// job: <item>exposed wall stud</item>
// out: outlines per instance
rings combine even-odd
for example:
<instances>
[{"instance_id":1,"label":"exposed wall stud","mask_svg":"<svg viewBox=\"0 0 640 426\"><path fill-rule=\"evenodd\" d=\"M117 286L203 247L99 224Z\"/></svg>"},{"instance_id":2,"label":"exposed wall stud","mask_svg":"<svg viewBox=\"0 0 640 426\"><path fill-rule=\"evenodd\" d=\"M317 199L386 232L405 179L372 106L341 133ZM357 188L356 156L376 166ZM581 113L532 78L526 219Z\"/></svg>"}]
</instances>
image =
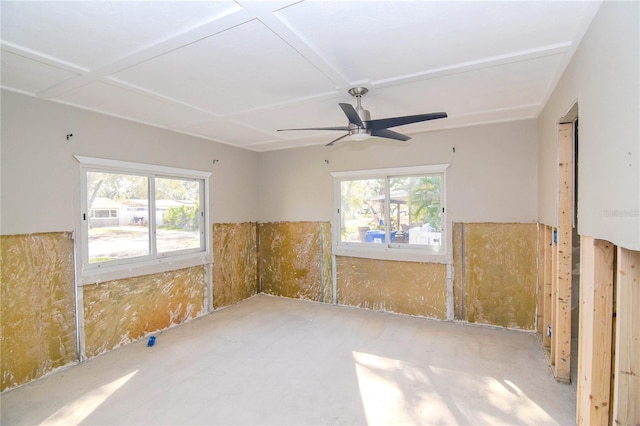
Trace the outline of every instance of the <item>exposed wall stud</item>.
<instances>
[{"instance_id":1,"label":"exposed wall stud","mask_svg":"<svg viewBox=\"0 0 640 426\"><path fill-rule=\"evenodd\" d=\"M555 303L556 307L556 320L553 328L555 345L555 375L558 380L564 382L570 382L571 334L571 310L572 250L573 196L573 153L574 145L573 122L559 125L559 169L558 173L559 185L557 251L557 281Z\"/></svg>"},{"instance_id":2,"label":"exposed wall stud","mask_svg":"<svg viewBox=\"0 0 640 426\"><path fill-rule=\"evenodd\" d=\"M614 372L615 378L613 393L613 425L640 425L640 308L640 251L633 251L618 247L617 256L617 272L616 285L617 289L616 304L616 339Z\"/></svg>"},{"instance_id":3,"label":"exposed wall stud","mask_svg":"<svg viewBox=\"0 0 640 426\"><path fill-rule=\"evenodd\" d=\"M608 242L585 236L581 237L580 284L581 301L579 327L579 351L577 386L577 425L605 425L609 424L612 349L614 273L614 245Z\"/></svg>"},{"instance_id":4,"label":"exposed wall stud","mask_svg":"<svg viewBox=\"0 0 640 426\"><path fill-rule=\"evenodd\" d=\"M554 338L557 316L557 305L556 301L557 297L557 253L558 255L556 240L557 230L554 228L552 232L551 251L551 304L551 318L550 327L551 331L550 340L550 361L551 365L555 366L556 358L555 354L556 352L556 339Z\"/></svg>"},{"instance_id":5,"label":"exposed wall stud","mask_svg":"<svg viewBox=\"0 0 640 426\"><path fill-rule=\"evenodd\" d=\"M550 348L550 337L548 331L550 329L552 321L552 269L552 251L553 247L552 234L552 229L548 226L544 226L544 270L543 274L544 290L543 319L543 346L546 348Z\"/></svg>"}]
</instances>

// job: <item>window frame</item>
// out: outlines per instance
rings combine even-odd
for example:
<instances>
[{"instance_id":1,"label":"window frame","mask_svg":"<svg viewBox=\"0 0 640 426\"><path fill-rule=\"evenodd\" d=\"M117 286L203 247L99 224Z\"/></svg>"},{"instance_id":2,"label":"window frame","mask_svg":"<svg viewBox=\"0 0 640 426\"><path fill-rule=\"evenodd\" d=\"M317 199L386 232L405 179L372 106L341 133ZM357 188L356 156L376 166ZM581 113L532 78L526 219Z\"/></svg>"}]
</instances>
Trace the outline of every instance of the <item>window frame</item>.
<instances>
[{"instance_id":1,"label":"window frame","mask_svg":"<svg viewBox=\"0 0 640 426\"><path fill-rule=\"evenodd\" d=\"M79 285L91 284L104 281L162 272L211 263L212 259L210 243L209 207L209 179L212 173L202 171L115 160L73 155L79 164L80 184L80 198L75 222L76 254L76 267L79 271ZM148 177L149 181L148 208L149 213L149 237L150 253L146 255L95 263L89 263L88 227L90 216L87 202L87 172L96 172L128 174ZM194 180L202 182L200 186L200 247L166 252L158 252L157 247L153 250L156 238L154 231L156 226L154 213L157 206L155 202L155 180L158 178Z\"/></svg>"},{"instance_id":2,"label":"window frame","mask_svg":"<svg viewBox=\"0 0 640 426\"><path fill-rule=\"evenodd\" d=\"M334 199L333 230L333 255L388 260L436 263L447 263L451 244L451 230L447 218L446 190L447 170L451 163L429 165L345 171L331 173L334 179ZM387 242L383 243L343 242L341 238L341 209L342 205L341 194L341 183L344 181L370 179L384 179L387 183L390 178L410 176L433 175L441 175L441 202L443 210L441 220L441 229L444 234L442 251L435 252L427 245L415 245ZM389 214L390 188L386 184L385 215Z\"/></svg>"}]
</instances>

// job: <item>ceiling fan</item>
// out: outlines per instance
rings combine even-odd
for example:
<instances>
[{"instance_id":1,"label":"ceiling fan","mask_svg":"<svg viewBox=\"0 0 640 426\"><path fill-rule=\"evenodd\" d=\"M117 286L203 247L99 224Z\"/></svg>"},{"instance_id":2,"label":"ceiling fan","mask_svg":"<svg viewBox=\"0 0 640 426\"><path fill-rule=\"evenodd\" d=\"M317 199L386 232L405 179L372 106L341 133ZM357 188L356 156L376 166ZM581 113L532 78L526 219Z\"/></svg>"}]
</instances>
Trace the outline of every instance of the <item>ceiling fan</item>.
<instances>
[{"instance_id":1,"label":"ceiling fan","mask_svg":"<svg viewBox=\"0 0 640 426\"><path fill-rule=\"evenodd\" d=\"M278 129L278 131L307 130L329 130L346 131L346 134L337 138L324 146L330 146L348 136L353 140L363 140L373 136L404 141L411 139L410 137L388 129L389 128L413 123L437 119L446 118L447 114L443 112L396 117L383 119L371 120L369 111L362 108L361 103L361 99L369 90L363 87L353 87L347 92L356 98L357 104L356 108L347 103L339 103L339 105L349 120L348 126L308 128Z\"/></svg>"}]
</instances>

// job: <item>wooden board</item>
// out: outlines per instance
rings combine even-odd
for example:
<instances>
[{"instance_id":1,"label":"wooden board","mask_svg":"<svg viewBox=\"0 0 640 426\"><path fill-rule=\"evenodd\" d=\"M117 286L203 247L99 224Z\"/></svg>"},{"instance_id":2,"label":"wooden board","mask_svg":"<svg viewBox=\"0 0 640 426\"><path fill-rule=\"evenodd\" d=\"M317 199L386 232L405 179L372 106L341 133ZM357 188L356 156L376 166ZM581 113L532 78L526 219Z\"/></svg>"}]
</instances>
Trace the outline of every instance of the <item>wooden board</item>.
<instances>
[{"instance_id":1,"label":"wooden board","mask_svg":"<svg viewBox=\"0 0 640 426\"><path fill-rule=\"evenodd\" d=\"M556 330L556 317L557 305L556 301L557 295L557 244L554 242L552 234L552 247L551 251L552 257L551 262L552 266L551 277L551 286L552 290L551 303L551 329L552 335L550 339L550 364L555 365L556 357L555 359L556 345L557 340L554 338ZM554 231L558 231L555 228Z\"/></svg>"},{"instance_id":2,"label":"wooden board","mask_svg":"<svg viewBox=\"0 0 640 426\"><path fill-rule=\"evenodd\" d=\"M543 347L550 348L550 339L548 329L552 324L552 320L551 316L552 310L552 251L553 247L552 234L553 232L551 227L545 225L544 230L544 296L543 315L543 322L544 326L542 343L543 342Z\"/></svg>"},{"instance_id":3,"label":"wooden board","mask_svg":"<svg viewBox=\"0 0 640 426\"><path fill-rule=\"evenodd\" d=\"M626 425L640 425L640 419L640 280L640 252L618 248L617 272L616 331L615 360L615 377L613 397L613 424Z\"/></svg>"},{"instance_id":4,"label":"wooden board","mask_svg":"<svg viewBox=\"0 0 640 426\"><path fill-rule=\"evenodd\" d=\"M580 292L581 298L579 332L579 350L577 386L577 424L582 425L607 425L609 421L612 350L614 269L614 246L609 242L582 236L581 241L581 259Z\"/></svg>"},{"instance_id":5,"label":"wooden board","mask_svg":"<svg viewBox=\"0 0 640 426\"><path fill-rule=\"evenodd\" d=\"M555 341L555 374L557 379L564 382L570 382L571 334L571 322L572 240L573 206L573 152L574 146L573 123L560 124L559 131L559 188L557 251L557 282L555 303L556 307L556 318L553 337Z\"/></svg>"},{"instance_id":6,"label":"wooden board","mask_svg":"<svg viewBox=\"0 0 640 426\"><path fill-rule=\"evenodd\" d=\"M536 289L537 295L536 324L536 331L541 336L546 332L543 319L544 301L544 269L545 261L544 257L545 247L545 237L544 230L545 226L540 224L538 227L538 264L537 285Z\"/></svg>"}]
</instances>

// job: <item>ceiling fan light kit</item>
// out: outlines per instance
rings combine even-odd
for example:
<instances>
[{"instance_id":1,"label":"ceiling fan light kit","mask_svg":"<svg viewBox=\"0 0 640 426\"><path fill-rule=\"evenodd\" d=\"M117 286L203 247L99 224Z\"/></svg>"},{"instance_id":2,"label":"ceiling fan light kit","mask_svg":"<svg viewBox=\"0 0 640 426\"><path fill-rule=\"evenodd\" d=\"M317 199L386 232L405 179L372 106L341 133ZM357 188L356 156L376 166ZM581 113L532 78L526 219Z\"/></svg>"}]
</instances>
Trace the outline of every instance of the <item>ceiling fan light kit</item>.
<instances>
[{"instance_id":1,"label":"ceiling fan light kit","mask_svg":"<svg viewBox=\"0 0 640 426\"><path fill-rule=\"evenodd\" d=\"M368 133L365 132L361 133L353 133L348 137L352 140L356 141L360 141L365 140L370 138L372 136Z\"/></svg>"},{"instance_id":2,"label":"ceiling fan light kit","mask_svg":"<svg viewBox=\"0 0 640 426\"><path fill-rule=\"evenodd\" d=\"M369 111L364 109L361 104L362 96L368 93L368 89L364 87L355 87L348 90L348 93L354 97L357 103L355 109L351 104L343 103L338 103L349 121L347 126L308 128L279 129L278 131L307 130L331 130L346 131L346 134L326 144L326 146L331 146L335 143L347 137L351 140L358 141L365 140L373 136L390 139L405 141L409 140L410 137L388 129L389 128L413 123L437 119L446 118L447 114L444 112L395 117L385 119L371 120Z\"/></svg>"}]
</instances>

